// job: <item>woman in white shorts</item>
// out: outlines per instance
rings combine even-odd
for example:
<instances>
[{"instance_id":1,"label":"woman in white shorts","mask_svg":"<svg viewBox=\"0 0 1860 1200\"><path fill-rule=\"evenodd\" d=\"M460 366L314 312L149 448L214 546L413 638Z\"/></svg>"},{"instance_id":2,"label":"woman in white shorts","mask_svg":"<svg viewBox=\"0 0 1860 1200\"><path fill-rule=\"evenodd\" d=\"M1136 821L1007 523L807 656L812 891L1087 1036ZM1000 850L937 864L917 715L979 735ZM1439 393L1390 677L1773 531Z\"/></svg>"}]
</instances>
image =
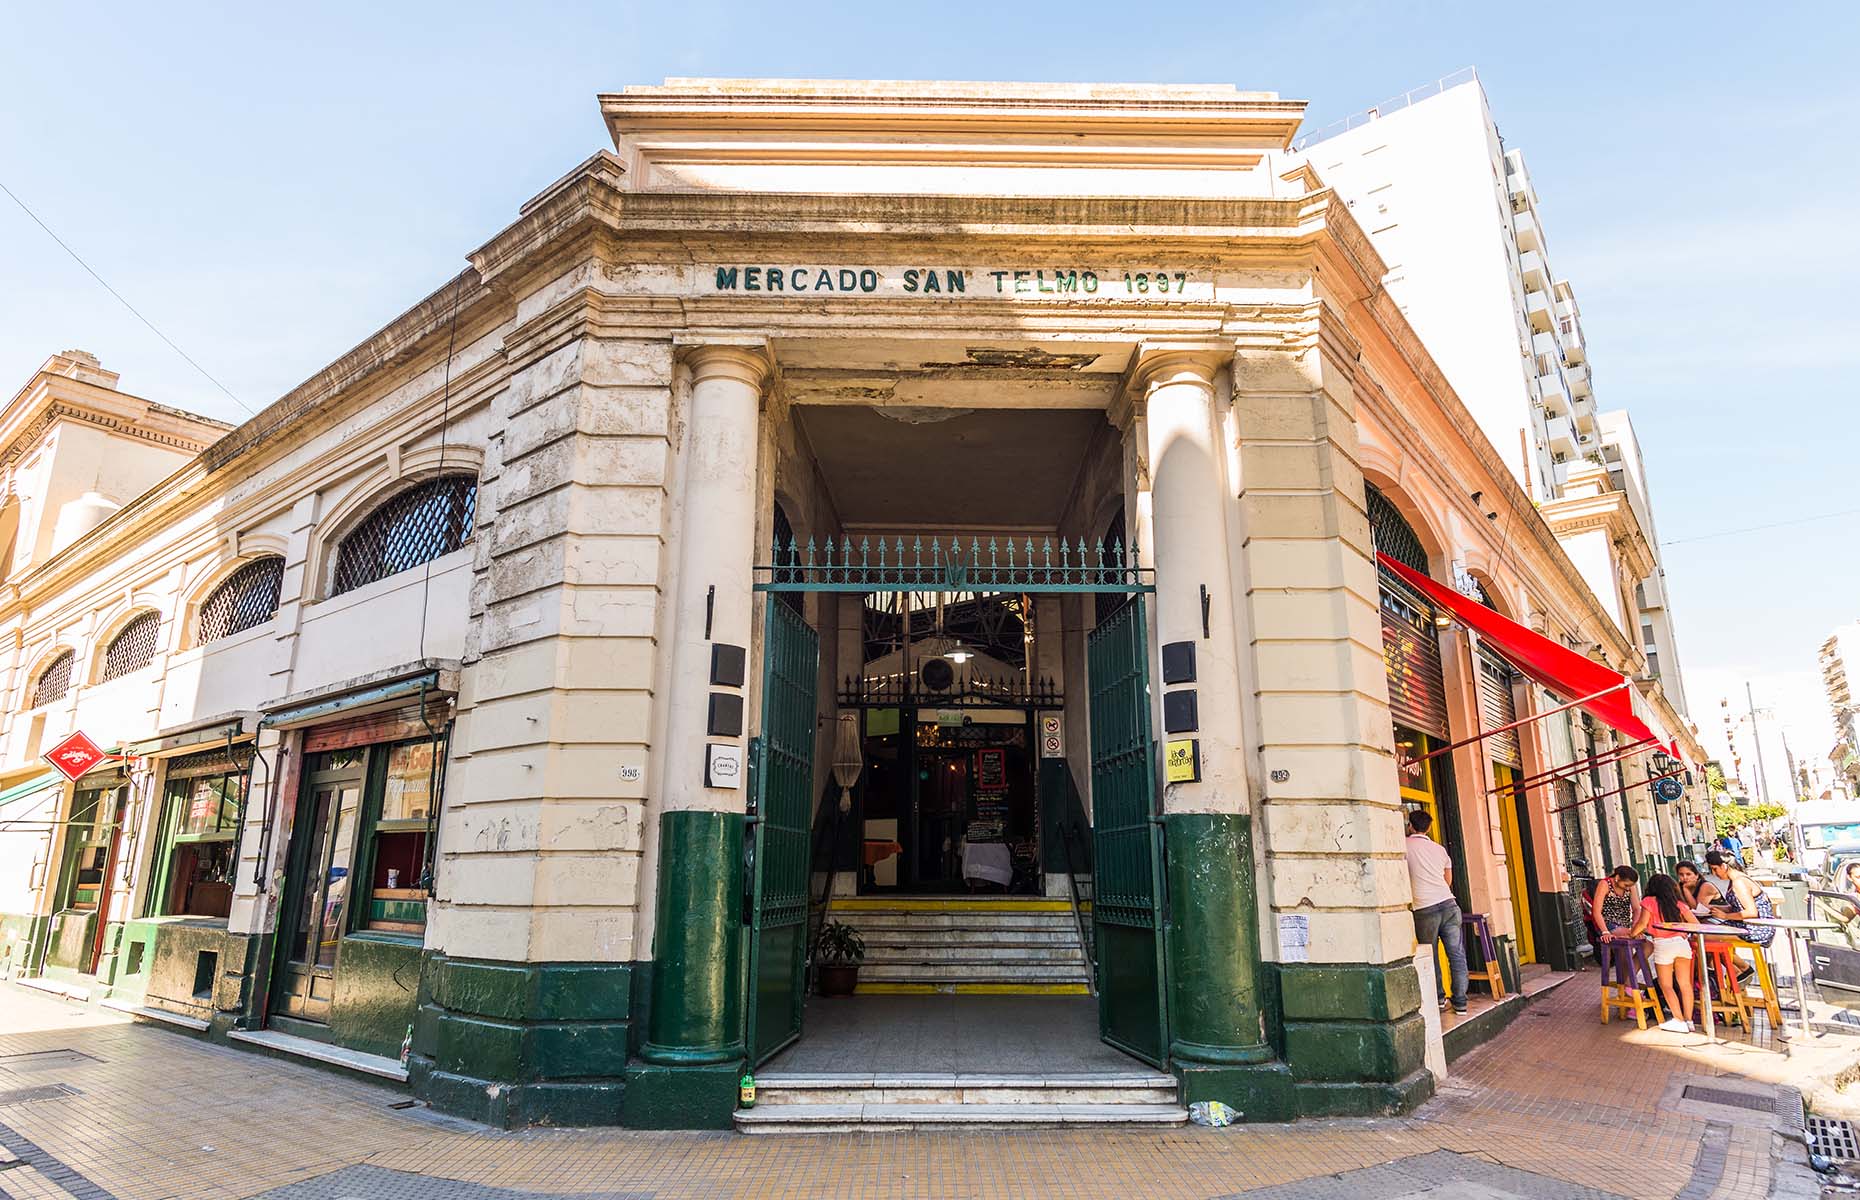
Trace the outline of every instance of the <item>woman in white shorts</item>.
<instances>
[{"instance_id":1,"label":"woman in white shorts","mask_svg":"<svg viewBox=\"0 0 1860 1200\"><path fill-rule=\"evenodd\" d=\"M1692 951L1686 935L1657 928L1662 924L1685 924L1695 919L1686 909L1678 886L1672 877L1655 873L1646 880L1640 914L1631 933L1652 937L1650 956L1669 1015L1659 1028L1673 1032L1691 1031L1694 1005Z\"/></svg>"}]
</instances>

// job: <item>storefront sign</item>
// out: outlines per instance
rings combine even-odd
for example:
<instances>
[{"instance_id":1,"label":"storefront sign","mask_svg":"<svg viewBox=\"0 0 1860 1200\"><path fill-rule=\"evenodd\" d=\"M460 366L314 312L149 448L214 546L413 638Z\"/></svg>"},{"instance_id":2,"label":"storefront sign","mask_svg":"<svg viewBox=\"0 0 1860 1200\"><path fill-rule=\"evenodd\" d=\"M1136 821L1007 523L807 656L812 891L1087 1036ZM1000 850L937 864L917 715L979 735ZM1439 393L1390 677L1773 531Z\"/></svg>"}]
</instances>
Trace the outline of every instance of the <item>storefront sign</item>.
<instances>
[{"instance_id":1,"label":"storefront sign","mask_svg":"<svg viewBox=\"0 0 1860 1200\"><path fill-rule=\"evenodd\" d=\"M1212 298L1212 286L1184 271L1121 265L1093 269L1075 264L967 267L946 264L923 266L859 266L736 264L700 268L700 284L712 293L757 293L806 296L820 294L885 295L914 297L947 296L1080 298L1097 296L1121 298Z\"/></svg>"},{"instance_id":2,"label":"storefront sign","mask_svg":"<svg viewBox=\"0 0 1860 1200\"><path fill-rule=\"evenodd\" d=\"M1655 779L1652 790L1656 802L1670 803L1681 799L1684 793L1684 785L1676 778Z\"/></svg>"},{"instance_id":3,"label":"storefront sign","mask_svg":"<svg viewBox=\"0 0 1860 1200\"><path fill-rule=\"evenodd\" d=\"M1165 780L1169 783L1192 782L1200 780L1198 738L1170 740L1165 745Z\"/></svg>"},{"instance_id":4,"label":"storefront sign","mask_svg":"<svg viewBox=\"0 0 1860 1200\"><path fill-rule=\"evenodd\" d=\"M712 744L707 746L707 757L705 785L714 788L737 789L741 788L742 766L742 752L740 746Z\"/></svg>"},{"instance_id":5,"label":"storefront sign","mask_svg":"<svg viewBox=\"0 0 1860 1200\"><path fill-rule=\"evenodd\" d=\"M74 782L109 757L94 741L80 730L68 736L43 756L51 766Z\"/></svg>"},{"instance_id":6,"label":"storefront sign","mask_svg":"<svg viewBox=\"0 0 1860 1200\"><path fill-rule=\"evenodd\" d=\"M1042 758L1061 758L1065 757L1063 731L1063 714L1056 712L1040 713L1039 720L1040 751Z\"/></svg>"}]
</instances>

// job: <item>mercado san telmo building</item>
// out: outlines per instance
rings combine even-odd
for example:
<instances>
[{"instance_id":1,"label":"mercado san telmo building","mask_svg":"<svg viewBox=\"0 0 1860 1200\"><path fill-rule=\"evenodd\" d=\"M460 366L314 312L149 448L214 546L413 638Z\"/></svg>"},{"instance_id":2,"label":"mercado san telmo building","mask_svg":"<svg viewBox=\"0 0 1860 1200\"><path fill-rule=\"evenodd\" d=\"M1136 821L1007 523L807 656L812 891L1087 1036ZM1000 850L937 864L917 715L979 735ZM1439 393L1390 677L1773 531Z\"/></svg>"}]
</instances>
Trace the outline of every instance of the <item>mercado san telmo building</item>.
<instances>
[{"instance_id":1,"label":"mercado san telmo building","mask_svg":"<svg viewBox=\"0 0 1860 1200\"><path fill-rule=\"evenodd\" d=\"M1403 1111L1430 1094L1431 975L1418 968L1403 847L1405 809L1436 812L1464 909L1486 917L1504 977L1569 963L1580 937L1568 876L1671 855L1698 830L1644 786L1697 752L1614 615L1646 567L1645 537L1606 480L1553 514L1528 502L1383 289L1384 263L1325 181L1288 150L1303 104L1223 86L960 85L678 80L600 97L613 139L468 256L470 267L237 429L137 399L90 353L54 355L0 413L4 755L0 767L0 971L215 1039L397 1079L437 1109L496 1124L729 1127L743 1076L807 1049L825 1008L933 995L1095 1012L1083 1037L1183 1101L1222 1099L1254 1120ZM866 937L857 996L815 1000L807 942L823 911ZM107 754L73 784L47 769L47 755L80 730ZM1559 539L1592 539L1611 578L1585 577Z\"/></svg>"}]
</instances>

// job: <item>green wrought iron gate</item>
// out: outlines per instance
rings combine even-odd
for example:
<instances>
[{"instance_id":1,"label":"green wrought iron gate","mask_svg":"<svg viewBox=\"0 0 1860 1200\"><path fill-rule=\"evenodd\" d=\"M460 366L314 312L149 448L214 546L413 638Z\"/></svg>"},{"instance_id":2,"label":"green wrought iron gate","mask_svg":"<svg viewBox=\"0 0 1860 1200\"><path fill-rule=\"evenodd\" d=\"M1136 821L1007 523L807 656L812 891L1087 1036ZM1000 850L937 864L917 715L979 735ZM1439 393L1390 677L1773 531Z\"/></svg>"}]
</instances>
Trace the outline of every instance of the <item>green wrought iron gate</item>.
<instances>
[{"instance_id":1,"label":"green wrought iron gate","mask_svg":"<svg viewBox=\"0 0 1860 1200\"><path fill-rule=\"evenodd\" d=\"M818 634L793 610L769 593L765 624L762 732L753 745L753 824L747 1045L752 1064L758 1065L799 1037L804 996L818 663Z\"/></svg>"},{"instance_id":2,"label":"green wrought iron gate","mask_svg":"<svg viewBox=\"0 0 1860 1200\"><path fill-rule=\"evenodd\" d=\"M1163 1065L1167 1052L1160 840L1156 819L1145 594L1154 592L1153 575L1118 543L917 537L775 544L772 565L757 568L756 590L766 596L761 733L752 746L747 1046L752 1063L760 1064L799 1037L805 991L818 661L818 635L783 599L787 593L978 592L1128 596L1130 600L1100 622L1088 639L1095 874L1095 914L1101 1034L1105 1041L1152 1064Z\"/></svg>"},{"instance_id":3,"label":"green wrought iron gate","mask_svg":"<svg viewBox=\"0 0 1860 1200\"><path fill-rule=\"evenodd\" d=\"M1165 1064L1168 1049L1160 831L1156 819L1145 605L1140 597L1102 620L1087 638L1094 859L1094 918L1100 994L1099 1011L1102 1040L1159 1067Z\"/></svg>"}]
</instances>

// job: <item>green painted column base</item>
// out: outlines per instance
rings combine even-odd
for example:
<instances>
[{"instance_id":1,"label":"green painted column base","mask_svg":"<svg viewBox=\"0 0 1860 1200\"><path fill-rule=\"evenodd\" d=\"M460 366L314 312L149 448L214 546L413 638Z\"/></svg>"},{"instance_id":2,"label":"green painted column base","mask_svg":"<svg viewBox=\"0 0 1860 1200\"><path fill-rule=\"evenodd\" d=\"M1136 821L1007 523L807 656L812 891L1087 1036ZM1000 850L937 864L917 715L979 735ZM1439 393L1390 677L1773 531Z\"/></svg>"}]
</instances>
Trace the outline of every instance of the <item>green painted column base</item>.
<instances>
[{"instance_id":1,"label":"green painted column base","mask_svg":"<svg viewBox=\"0 0 1860 1200\"><path fill-rule=\"evenodd\" d=\"M740 1081L746 1067L744 1059L728 1063L693 1065L664 1065L636 1061L627 1071L622 1123L634 1129L730 1129L738 1102Z\"/></svg>"},{"instance_id":2,"label":"green painted column base","mask_svg":"<svg viewBox=\"0 0 1860 1200\"><path fill-rule=\"evenodd\" d=\"M1173 1069L1180 1083L1182 1102L1219 1101L1238 1111L1245 1122L1281 1122L1293 1120L1300 1115L1297 1085L1286 1064L1275 1062L1252 1065L1205 1065L1178 1061Z\"/></svg>"},{"instance_id":3,"label":"green painted column base","mask_svg":"<svg viewBox=\"0 0 1860 1200\"><path fill-rule=\"evenodd\" d=\"M1168 813L1162 818L1170 908L1168 937L1170 1057L1189 1068L1268 1065L1275 1055L1264 1037L1260 1013L1259 955L1249 816L1242 814Z\"/></svg>"},{"instance_id":4,"label":"green painted column base","mask_svg":"<svg viewBox=\"0 0 1860 1200\"><path fill-rule=\"evenodd\" d=\"M634 1041L637 979L632 963L518 963L450 958L433 953L421 975L421 998L409 1063L409 1080L415 1094L441 1111L499 1127L614 1125L622 1120L628 1058Z\"/></svg>"}]
</instances>

